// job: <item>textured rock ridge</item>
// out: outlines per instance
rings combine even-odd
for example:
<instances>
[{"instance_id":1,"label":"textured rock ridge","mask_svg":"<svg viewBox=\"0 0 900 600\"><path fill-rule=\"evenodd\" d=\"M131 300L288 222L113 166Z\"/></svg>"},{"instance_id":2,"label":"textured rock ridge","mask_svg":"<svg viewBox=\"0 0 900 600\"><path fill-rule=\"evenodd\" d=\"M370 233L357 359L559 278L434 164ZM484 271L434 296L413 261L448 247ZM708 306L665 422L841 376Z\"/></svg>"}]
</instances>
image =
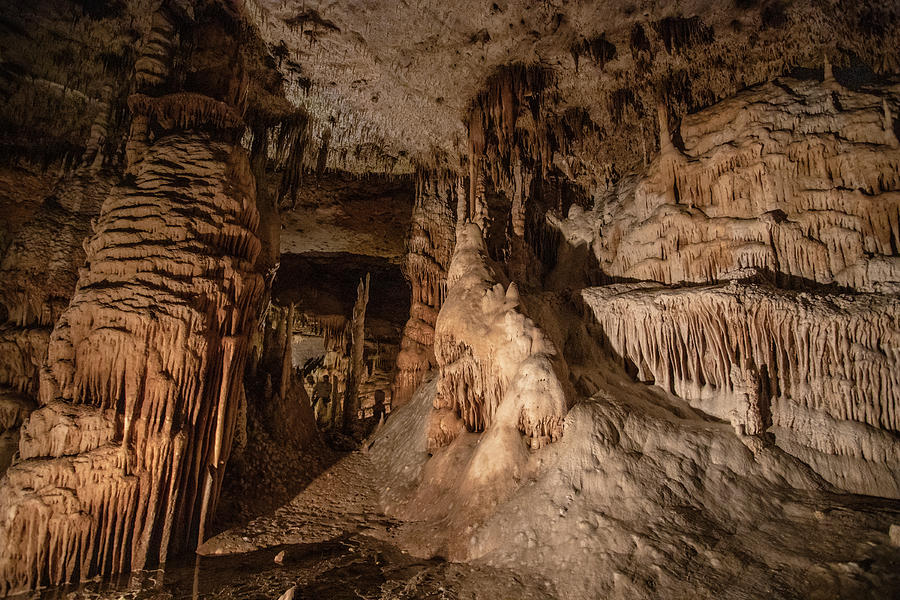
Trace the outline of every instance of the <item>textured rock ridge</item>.
<instances>
[{"instance_id":1,"label":"textured rock ridge","mask_svg":"<svg viewBox=\"0 0 900 600\"><path fill-rule=\"evenodd\" d=\"M621 185L618 198L605 206L594 248L601 266L610 276L670 283L688 282L709 283L728 278L739 270L754 269L770 272L787 282L797 279L870 291L897 291L900 278L900 149L893 117L900 103L900 90L890 85L855 92L834 82L783 79L748 90L683 120L679 133L684 144L680 150L670 141L663 113L662 153L636 185Z\"/></svg>"},{"instance_id":2,"label":"textured rock ridge","mask_svg":"<svg viewBox=\"0 0 900 600\"><path fill-rule=\"evenodd\" d=\"M895 298L878 295L810 294L736 283L722 286L669 289L643 284L584 289L582 293L609 348L626 363L640 381L651 382L690 401L692 405L725 420L732 420L740 433L762 433L772 427L776 442L806 461L832 483L858 493L899 497L900 433L900 305Z\"/></svg>"},{"instance_id":3,"label":"textured rock ridge","mask_svg":"<svg viewBox=\"0 0 900 600\"><path fill-rule=\"evenodd\" d=\"M403 267L404 274L411 286L411 302L410 317L404 329L392 389L393 404L398 406L407 402L420 384L425 373L436 364L433 357L434 326L439 311L446 296L446 276L454 246L455 219L453 210L459 197L465 198L465 192L456 190L453 184L436 177L420 176L417 183L414 210L407 243L408 252Z\"/></svg>"}]
</instances>

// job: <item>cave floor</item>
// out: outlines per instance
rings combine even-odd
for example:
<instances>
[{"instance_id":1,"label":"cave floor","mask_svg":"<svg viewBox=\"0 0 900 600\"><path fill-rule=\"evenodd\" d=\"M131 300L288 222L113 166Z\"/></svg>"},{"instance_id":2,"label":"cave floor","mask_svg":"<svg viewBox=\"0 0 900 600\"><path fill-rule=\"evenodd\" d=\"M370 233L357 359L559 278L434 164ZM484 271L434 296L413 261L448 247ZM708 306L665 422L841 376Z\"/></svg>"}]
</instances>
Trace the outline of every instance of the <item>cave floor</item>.
<instances>
[{"instance_id":1,"label":"cave floor","mask_svg":"<svg viewBox=\"0 0 900 600\"><path fill-rule=\"evenodd\" d=\"M537 599L552 598L544 583L503 569L454 563L438 559L418 559L391 544L392 529L400 524L378 513L376 506L377 495L370 458L359 451L344 456L284 506L245 525L219 534L205 543L198 551L199 555L170 562L166 569L137 573L111 581L95 581L45 590L38 596L43 600L119 599L163 600L215 598L230 599L276 599L295 585L293 599L447 599L510 598Z\"/></svg>"}]
</instances>

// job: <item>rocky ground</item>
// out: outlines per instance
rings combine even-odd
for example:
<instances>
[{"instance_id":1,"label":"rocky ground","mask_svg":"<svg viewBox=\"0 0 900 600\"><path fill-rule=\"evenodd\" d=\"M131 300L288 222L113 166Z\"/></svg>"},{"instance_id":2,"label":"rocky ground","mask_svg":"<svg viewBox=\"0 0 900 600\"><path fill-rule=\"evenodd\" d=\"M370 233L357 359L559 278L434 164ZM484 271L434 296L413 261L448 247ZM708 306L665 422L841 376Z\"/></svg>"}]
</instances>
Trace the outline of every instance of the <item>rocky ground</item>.
<instances>
[{"instance_id":1,"label":"rocky ground","mask_svg":"<svg viewBox=\"0 0 900 600\"><path fill-rule=\"evenodd\" d=\"M188 557L169 565L166 570L139 573L118 581L91 581L79 587L51 589L35 596L47 600L64 598L68 600L106 599L163 600L212 598L237 599L273 599L293 589L293 599L369 599L451 599L506 598L541 599L554 597L542 581L505 569L450 563L438 558L418 559L390 543L397 522L379 513L373 463L365 453L355 452L346 454L285 505L244 525L220 534L203 545L195 562Z\"/></svg>"}]
</instances>

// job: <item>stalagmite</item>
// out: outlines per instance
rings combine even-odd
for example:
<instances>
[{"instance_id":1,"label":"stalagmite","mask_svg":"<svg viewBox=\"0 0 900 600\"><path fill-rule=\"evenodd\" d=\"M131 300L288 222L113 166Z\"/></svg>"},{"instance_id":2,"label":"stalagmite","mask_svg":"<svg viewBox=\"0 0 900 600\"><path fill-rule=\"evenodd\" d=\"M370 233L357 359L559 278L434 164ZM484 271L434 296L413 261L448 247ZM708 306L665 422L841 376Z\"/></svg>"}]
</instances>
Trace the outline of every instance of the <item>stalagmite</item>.
<instances>
[{"instance_id":1,"label":"stalagmite","mask_svg":"<svg viewBox=\"0 0 900 600\"><path fill-rule=\"evenodd\" d=\"M359 404L359 387L364 375L364 368L363 361L365 345L365 323L366 309L369 299L370 276L368 273L365 280L359 282L357 289L357 298L353 308L352 317L350 323L350 361L346 389L344 398L343 421L344 430L350 430L354 422L358 419Z\"/></svg>"},{"instance_id":2,"label":"stalagmite","mask_svg":"<svg viewBox=\"0 0 900 600\"><path fill-rule=\"evenodd\" d=\"M220 101L195 95L177 94L159 97L133 96L130 109L156 126L157 135L141 153L131 152L133 177L110 189L90 237L85 243L87 267L80 272L75 294L53 329L40 385L41 407L24 423L20 451L22 460L10 468L0 490L0 594L164 563L169 552L190 548L203 536L213 511L233 436L248 338L264 285L253 265L260 248L254 184L245 152L232 140L239 121Z\"/></svg>"},{"instance_id":3,"label":"stalagmite","mask_svg":"<svg viewBox=\"0 0 900 600\"><path fill-rule=\"evenodd\" d=\"M434 401L435 412L430 430L429 447L436 448L448 443L456 427L446 423L448 415L456 415L469 431L481 432L496 428L516 428L529 439L532 447L537 448L559 438L563 432L562 421L568 407L568 401L556 374L553 362L556 351L552 343L534 323L523 314L516 285L503 286L492 273L481 232L476 224L460 228L448 275L448 293L437 319L435 330L435 353L439 370L438 391Z\"/></svg>"},{"instance_id":4,"label":"stalagmite","mask_svg":"<svg viewBox=\"0 0 900 600\"><path fill-rule=\"evenodd\" d=\"M446 274L453 250L456 226L451 208L453 197L452 188L436 178L423 177L417 191L410 232L407 243L408 252L403 269L412 291L410 317L404 329L400 352L397 358L397 368L392 387L392 406L400 406L409 400L430 367L435 365L433 356L434 332L435 321L446 294ZM462 189L462 181L457 180L457 208L464 206L466 196Z\"/></svg>"}]
</instances>

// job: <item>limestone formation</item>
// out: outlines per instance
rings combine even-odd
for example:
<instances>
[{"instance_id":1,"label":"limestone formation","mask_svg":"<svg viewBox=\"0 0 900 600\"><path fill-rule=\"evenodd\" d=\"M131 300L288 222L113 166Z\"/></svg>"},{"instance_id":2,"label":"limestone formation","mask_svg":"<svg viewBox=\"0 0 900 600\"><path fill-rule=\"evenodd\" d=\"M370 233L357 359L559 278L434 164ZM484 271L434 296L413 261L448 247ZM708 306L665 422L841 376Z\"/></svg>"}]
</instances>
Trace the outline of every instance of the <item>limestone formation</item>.
<instances>
[{"instance_id":1,"label":"limestone formation","mask_svg":"<svg viewBox=\"0 0 900 600\"><path fill-rule=\"evenodd\" d=\"M745 269L768 272L786 284L796 281L829 284L865 291L897 292L900 275L896 244L900 230L900 155L893 126L884 125L892 108L900 104L900 94L892 87L870 87L861 92L806 80L784 79L745 91L707 110L685 118L680 129L683 149L665 145L645 176L633 186L624 185L600 213L594 248L601 267L609 276L667 283L710 283L734 277Z\"/></svg>"},{"instance_id":2,"label":"limestone formation","mask_svg":"<svg viewBox=\"0 0 900 600\"><path fill-rule=\"evenodd\" d=\"M536 600L695 598L892 598L900 587L900 195L900 8L896 0L587 1L33 0L0 6L0 595L94 598L525 598Z\"/></svg>"},{"instance_id":3,"label":"limestone formation","mask_svg":"<svg viewBox=\"0 0 900 600\"><path fill-rule=\"evenodd\" d=\"M343 400L343 425L345 430L349 430L354 422L359 418L360 405L359 390L364 377L365 326L366 310L369 301L370 285L370 277L368 273L364 281L360 281L357 287L357 298L353 308L350 324L350 359L345 396Z\"/></svg>"},{"instance_id":4,"label":"limestone formation","mask_svg":"<svg viewBox=\"0 0 900 600\"><path fill-rule=\"evenodd\" d=\"M0 594L164 563L170 551L178 551L204 540L218 496L235 429L248 336L253 327L264 283L254 264L260 248L254 183L245 151L232 140L241 121L224 102L193 93L156 96L134 95L129 103L142 143L129 145L129 178L109 190L85 247L87 267L79 272L74 296L59 317L31 308L54 306L47 296L20 303L19 322L37 317L40 323L55 323L40 378L40 406L23 425L18 462L9 469L0 493Z\"/></svg>"},{"instance_id":5,"label":"limestone formation","mask_svg":"<svg viewBox=\"0 0 900 600\"><path fill-rule=\"evenodd\" d=\"M247 162L240 150L201 133L172 133L157 140L140 162L134 182L112 189L87 247L89 268L81 274L75 296L55 327L41 386L42 408L32 417L22 442L23 462L12 467L4 487L0 561L4 591L26 589L42 582L58 583L95 572L110 573L165 561L168 553L202 537L216 499L233 433L247 334L252 324L252 310L262 291L262 278L251 269L260 244L254 235L256 216ZM113 414L102 426L108 433L72 444L65 441L58 451L48 440L27 434L38 419L59 422L52 408L60 402L100 414ZM178 207L188 201L203 209L185 213ZM46 550L36 554L25 540L34 540ZM60 488L68 490L58 502Z\"/></svg>"},{"instance_id":6,"label":"limestone formation","mask_svg":"<svg viewBox=\"0 0 900 600\"><path fill-rule=\"evenodd\" d=\"M410 318L405 326L392 389L393 403L398 406L409 400L426 372L435 365L433 353L435 320L446 295L446 279L455 241L455 223L452 204L455 190L453 185L438 178L422 177L417 184L416 197L412 221L407 243L407 254L403 269L412 291L411 299Z\"/></svg>"},{"instance_id":7,"label":"limestone formation","mask_svg":"<svg viewBox=\"0 0 900 600\"><path fill-rule=\"evenodd\" d=\"M434 449L451 441L442 411L458 417L469 431L516 429L529 438L531 447L538 448L562 436L563 430L562 420L568 408L568 400L555 372L552 360L557 352L552 343L535 324L523 314L516 285L512 283L505 288L491 271L481 230L471 223L459 230L447 281L448 293L435 325L435 353L439 369L438 391L435 399L436 419L428 445Z\"/></svg>"},{"instance_id":8,"label":"limestone formation","mask_svg":"<svg viewBox=\"0 0 900 600\"><path fill-rule=\"evenodd\" d=\"M689 400L691 404L726 421L735 415L743 433L756 435L766 431L763 414L769 412L777 443L796 454L837 485L858 493L896 497L900 496L898 427L900 355L900 305L895 298L877 295L816 294L778 290L757 285L732 283L727 285L668 289L645 284L621 284L583 290L582 295L598 326L597 333L641 381L650 382ZM856 467L848 473L828 456L853 461Z\"/></svg>"}]
</instances>

